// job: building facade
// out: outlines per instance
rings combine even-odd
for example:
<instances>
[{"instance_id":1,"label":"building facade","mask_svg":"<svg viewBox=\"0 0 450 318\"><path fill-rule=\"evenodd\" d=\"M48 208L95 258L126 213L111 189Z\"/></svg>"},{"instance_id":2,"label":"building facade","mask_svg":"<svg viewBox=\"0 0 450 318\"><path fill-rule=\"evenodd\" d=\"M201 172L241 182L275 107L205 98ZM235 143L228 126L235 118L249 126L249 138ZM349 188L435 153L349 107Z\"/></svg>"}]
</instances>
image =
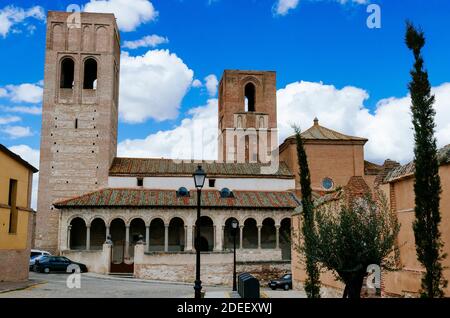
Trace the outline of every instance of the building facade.
<instances>
[{"instance_id":1,"label":"building facade","mask_svg":"<svg viewBox=\"0 0 450 318\"><path fill-rule=\"evenodd\" d=\"M0 248L0 282L5 281L22 281L28 279L28 270L29 266L30 250L32 244L35 216L35 211L31 209L32 178L37 169L12 152L4 146L0 144Z\"/></svg>"}]
</instances>

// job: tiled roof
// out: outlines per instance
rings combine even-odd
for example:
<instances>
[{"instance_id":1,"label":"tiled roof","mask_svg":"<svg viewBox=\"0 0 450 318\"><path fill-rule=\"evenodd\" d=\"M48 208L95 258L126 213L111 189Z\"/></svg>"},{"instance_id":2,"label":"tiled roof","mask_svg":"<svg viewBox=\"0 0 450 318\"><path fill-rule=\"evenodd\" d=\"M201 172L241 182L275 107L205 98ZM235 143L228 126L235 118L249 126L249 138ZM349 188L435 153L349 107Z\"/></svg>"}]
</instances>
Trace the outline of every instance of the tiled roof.
<instances>
[{"instance_id":1,"label":"tiled roof","mask_svg":"<svg viewBox=\"0 0 450 318\"><path fill-rule=\"evenodd\" d=\"M148 176L169 176L173 175L182 176L191 176L196 169L199 163L191 162L177 162L171 159L141 158L122 158L116 157L111 165L109 173L110 176L127 176L131 175ZM225 176L234 177L238 176L261 177L276 177L293 178L292 174L287 166L284 162L280 162L278 171L274 174L261 174L261 168L267 166L260 163L224 163L213 161L201 163L204 170L210 176Z\"/></svg>"},{"instance_id":2,"label":"tiled roof","mask_svg":"<svg viewBox=\"0 0 450 318\"><path fill-rule=\"evenodd\" d=\"M365 160L364 163L364 171L365 175L377 175L383 171L384 170L383 166L370 162Z\"/></svg>"},{"instance_id":3,"label":"tiled roof","mask_svg":"<svg viewBox=\"0 0 450 318\"><path fill-rule=\"evenodd\" d=\"M369 139L364 138L347 135L343 134L320 125L317 118L314 118L314 125L305 131L301 132L301 137L306 140L311 140L344 141L356 141L365 142ZM290 139L295 139L295 134L287 138Z\"/></svg>"},{"instance_id":4,"label":"tiled roof","mask_svg":"<svg viewBox=\"0 0 450 318\"><path fill-rule=\"evenodd\" d=\"M112 208L117 207L131 207L135 208L154 207L196 207L197 202L196 195L196 191L190 191L190 196L186 197L178 197L176 191L172 190L162 190L144 189L106 188L77 197L55 203L54 206L58 208L83 208L87 207L94 208L108 207ZM227 208L292 209L296 208L300 203L293 193L285 191L281 192L247 191L233 191L233 198L221 198L219 191L205 190L202 193L202 207L207 208Z\"/></svg>"},{"instance_id":5,"label":"tiled roof","mask_svg":"<svg viewBox=\"0 0 450 318\"><path fill-rule=\"evenodd\" d=\"M413 175L415 172L415 166L413 161L412 161L404 165L398 167L390 171L384 180L385 183L390 182L395 180L401 178ZM440 165L446 164L450 163L450 143L442 148L439 149L437 155L438 161Z\"/></svg>"}]
</instances>

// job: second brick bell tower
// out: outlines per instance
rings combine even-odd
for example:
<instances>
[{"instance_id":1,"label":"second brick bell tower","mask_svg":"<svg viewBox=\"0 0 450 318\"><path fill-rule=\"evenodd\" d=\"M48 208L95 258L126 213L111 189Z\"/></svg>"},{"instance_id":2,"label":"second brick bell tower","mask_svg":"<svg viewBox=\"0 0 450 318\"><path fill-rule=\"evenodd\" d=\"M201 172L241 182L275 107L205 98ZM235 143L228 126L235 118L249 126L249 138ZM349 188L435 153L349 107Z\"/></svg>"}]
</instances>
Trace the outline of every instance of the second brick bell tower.
<instances>
[{"instance_id":1,"label":"second brick bell tower","mask_svg":"<svg viewBox=\"0 0 450 318\"><path fill-rule=\"evenodd\" d=\"M107 186L109 167L116 155L117 137L120 54L120 38L114 14L80 13L74 17L73 13L49 11L47 19L46 52L40 157L40 171L35 242L36 247L57 253L58 241L67 239L59 236L59 211L53 207L53 202L75 196Z\"/></svg>"},{"instance_id":2,"label":"second brick bell tower","mask_svg":"<svg viewBox=\"0 0 450 318\"><path fill-rule=\"evenodd\" d=\"M219 134L218 147L219 161L230 162L266 162L272 151L278 146L276 99L276 73L272 71L225 70L219 85L219 111L218 122Z\"/></svg>"}]
</instances>

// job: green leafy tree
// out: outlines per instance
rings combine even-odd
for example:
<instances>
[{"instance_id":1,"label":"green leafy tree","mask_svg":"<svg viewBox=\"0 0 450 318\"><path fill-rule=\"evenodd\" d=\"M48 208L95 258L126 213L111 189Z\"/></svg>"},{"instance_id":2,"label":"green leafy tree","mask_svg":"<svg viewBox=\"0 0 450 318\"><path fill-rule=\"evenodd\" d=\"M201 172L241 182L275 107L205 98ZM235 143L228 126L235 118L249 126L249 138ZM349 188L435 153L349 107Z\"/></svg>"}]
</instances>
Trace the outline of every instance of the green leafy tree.
<instances>
[{"instance_id":1,"label":"green leafy tree","mask_svg":"<svg viewBox=\"0 0 450 318\"><path fill-rule=\"evenodd\" d=\"M432 94L427 72L424 68L424 62L421 51L425 43L424 33L414 27L411 23L407 21L405 41L407 46L413 53L415 61L414 66L410 73L412 77L409 87L412 103L411 109L413 121L415 145L414 151L415 177L414 187L415 195L415 220L413 224L418 261L426 268L422 278L422 296L431 298L438 297L443 297L443 289L448 285L442 274L443 268L440 262L447 256L442 253L443 245L439 228L441 218L439 209L441 186L438 172L439 168L436 143L434 135L435 124L434 120L435 112L433 106L435 99Z\"/></svg>"},{"instance_id":2,"label":"green leafy tree","mask_svg":"<svg viewBox=\"0 0 450 318\"><path fill-rule=\"evenodd\" d=\"M315 226L316 230L315 245L311 257L317 261L325 268L333 272L338 280L342 281L345 285L343 298L359 298L364 278L367 274L367 266L374 264L379 265L381 269L389 270L395 267L396 246L395 242L399 229L396 216L391 211L384 195L380 191L375 201L369 193L361 198L344 200L340 207L335 208L325 205L316 208L316 215Z\"/></svg>"},{"instance_id":3,"label":"green leafy tree","mask_svg":"<svg viewBox=\"0 0 450 318\"><path fill-rule=\"evenodd\" d=\"M312 200L311 178L307 160L307 156L304 147L299 128L298 127L294 127L296 133L297 153L299 168L300 182L302 198L302 226L303 250L305 257L305 261L307 276L305 283L305 290L308 298L320 298L320 269L312 256L313 254L315 234L314 233L314 208Z\"/></svg>"}]
</instances>

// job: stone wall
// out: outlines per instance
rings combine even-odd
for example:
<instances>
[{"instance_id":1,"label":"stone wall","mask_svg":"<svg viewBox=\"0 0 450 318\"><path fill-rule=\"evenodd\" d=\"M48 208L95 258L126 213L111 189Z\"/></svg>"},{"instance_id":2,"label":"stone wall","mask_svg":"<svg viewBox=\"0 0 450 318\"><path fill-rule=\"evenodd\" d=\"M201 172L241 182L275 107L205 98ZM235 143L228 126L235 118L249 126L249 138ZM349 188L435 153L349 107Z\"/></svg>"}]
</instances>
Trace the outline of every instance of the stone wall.
<instances>
[{"instance_id":1,"label":"stone wall","mask_svg":"<svg viewBox=\"0 0 450 318\"><path fill-rule=\"evenodd\" d=\"M66 257L75 262L81 263L86 265L89 272L92 272L102 274L107 274L110 272L111 256L111 245L104 244L102 250L79 251L73 250L65 250L61 251L61 254Z\"/></svg>"},{"instance_id":2,"label":"stone wall","mask_svg":"<svg viewBox=\"0 0 450 318\"><path fill-rule=\"evenodd\" d=\"M193 283L195 279L195 253L180 252L166 253L144 253L145 245L136 245L135 250L134 276L137 278L155 280ZM232 285L233 271L233 254L225 252L202 252L201 257L201 280L204 285ZM290 271L290 261L241 261L237 261L237 273L248 272L254 275L260 280L262 286L267 284L268 280L279 277L284 274Z\"/></svg>"}]
</instances>

